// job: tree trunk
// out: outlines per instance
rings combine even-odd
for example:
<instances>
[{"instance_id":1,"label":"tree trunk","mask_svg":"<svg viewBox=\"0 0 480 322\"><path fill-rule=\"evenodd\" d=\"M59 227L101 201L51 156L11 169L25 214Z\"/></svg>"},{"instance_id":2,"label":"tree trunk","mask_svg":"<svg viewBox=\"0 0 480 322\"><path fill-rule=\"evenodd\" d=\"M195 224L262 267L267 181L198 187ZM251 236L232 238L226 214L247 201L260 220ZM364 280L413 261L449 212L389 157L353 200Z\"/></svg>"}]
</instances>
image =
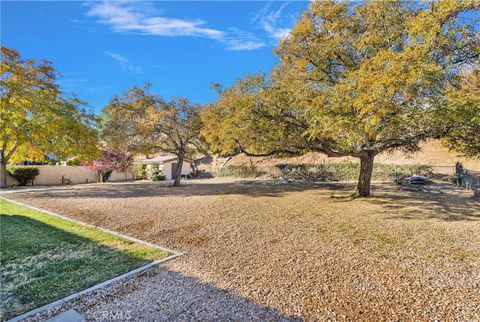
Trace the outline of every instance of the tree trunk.
<instances>
[{"instance_id":1,"label":"tree trunk","mask_svg":"<svg viewBox=\"0 0 480 322\"><path fill-rule=\"evenodd\" d=\"M185 155L181 154L179 155L178 156L178 160L177 167L175 170L175 177L173 186L178 186L180 185L182 169L183 165L184 156Z\"/></svg>"},{"instance_id":2,"label":"tree trunk","mask_svg":"<svg viewBox=\"0 0 480 322\"><path fill-rule=\"evenodd\" d=\"M360 158L361 163L360 168L360 172L358 181L357 186L357 192L359 197L366 197L370 196L370 191L371 179L375 154L369 152Z\"/></svg>"},{"instance_id":3,"label":"tree trunk","mask_svg":"<svg viewBox=\"0 0 480 322\"><path fill-rule=\"evenodd\" d=\"M7 186L7 171L6 167L10 158L16 150L18 148L18 144L16 142L7 154L6 152L3 148L0 152L0 188L6 188ZM4 141L4 149L5 147L6 143Z\"/></svg>"},{"instance_id":4,"label":"tree trunk","mask_svg":"<svg viewBox=\"0 0 480 322\"><path fill-rule=\"evenodd\" d=\"M0 161L0 187L2 188L6 188L7 186L7 171L6 167L7 163L5 161L1 160Z\"/></svg>"}]
</instances>

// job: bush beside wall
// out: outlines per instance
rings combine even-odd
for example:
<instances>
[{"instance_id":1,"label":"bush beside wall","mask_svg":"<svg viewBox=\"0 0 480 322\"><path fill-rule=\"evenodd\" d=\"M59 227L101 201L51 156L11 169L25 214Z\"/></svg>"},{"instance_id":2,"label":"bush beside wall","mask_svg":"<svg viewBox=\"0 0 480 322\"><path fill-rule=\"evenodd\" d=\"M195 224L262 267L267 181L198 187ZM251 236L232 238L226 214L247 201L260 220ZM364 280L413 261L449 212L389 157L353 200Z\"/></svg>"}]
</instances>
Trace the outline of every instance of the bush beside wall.
<instances>
[{"instance_id":1,"label":"bush beside wall","mask_svg":"<svg viewBox=\"0 0 480 322\"><path fill-rule=\"evenodd\" d=\"M329 163L317 165L298 165L288 166L288 172L287 174L289 178L301 180L326 181L333 181L356 180L358 176L360 168L360 164L352 162L341 162L337 163ZM375 163L374 166L372 176L372 180L381 181L393 181L405 178L415 174L419 175L430 176L432 172L432 168L425 165L398 165Z\"/></svg>"},{"instance_id":2,"label":"bush beside wall","mask_svg":"<svg viewBox=\"0 0 480 322\"><path fill-rule=\"evenodd\" d=\"M317 165L288 165L288 170L287 174L288 178L300 180L321 181L333 181L356 180L358 176L361 164L352 162L340 162L338 163L329 163ZM414 174L427 176L428 177L433 173L432 168L426 165L398 165L375 163L374 166L372 176L372 180L381 181L393 181L402 179L410 176Z\"/></svg>"},{"instance_id":3,"label":"bush beside wall","mask_svg":"<svg viewBox=\"0 0 480 322\"><path fill-rule=\"evenodd\" d=\"M136 179L142 180L143 179L147 179L147 165L145 164L137 164L136 167Z\"/></svg>"},{"instance_id":4,"label":"bush beside wall","mask_svg":"<svg viewBox=\"0 0 480 322\"><path fill-rule=\"evenodd\" d=\"M220 170L217 174L217 176L223 177L232 176L230 177L250 178L254 178L266 174L258 169L253 165L228 165L224 167L220 169Z\"/></svg>"},{"instance_id":5,"label":"bush beside wall","mask_svg":"<svg viewBox=\"0 0 480 322\"><path fill-rule=\"evenodd\" d=\"M264 169L259 168L253 165L228 165L218 171L217 176L223 177L227 176L245 178L249 178L263 176L267 175L273 177L285 177L289 179L313 181L343 181L348 180L352 181L357 179L360 165L353 162L339 162L337 163L313 164L298 164L278 165L274 168ZM432 173L432 167L425 165L397 165L376 163L373 170L372 179L378 181L393 181L405 178L415 174L429 177Z\"/></svg>"},{"instance_id":6,"label":"bush beside wall","mask_svg":"<svg viewBox=\"0 0 480 322\"><path fill-rule=\"evenodd\" d=\"M151 165L150 178L152 181L163 181L167 178L166 177L162 170L160 170L160 165L156 163L155 163Z\"/></svg>"},{"instance_id":7,"label":"bush beside wall","mask_svg":"<svg viewBox=\"0 0 480 322\"><path fill-rule=\"evenodd\" d=\"M38 176L40 172L38 168L34 167L7 167L7 170L11 176L15 178L18 182L20 187L21 186L25 186L29 183L33 184L33 180Z\"/></svg>"}]
</instances>

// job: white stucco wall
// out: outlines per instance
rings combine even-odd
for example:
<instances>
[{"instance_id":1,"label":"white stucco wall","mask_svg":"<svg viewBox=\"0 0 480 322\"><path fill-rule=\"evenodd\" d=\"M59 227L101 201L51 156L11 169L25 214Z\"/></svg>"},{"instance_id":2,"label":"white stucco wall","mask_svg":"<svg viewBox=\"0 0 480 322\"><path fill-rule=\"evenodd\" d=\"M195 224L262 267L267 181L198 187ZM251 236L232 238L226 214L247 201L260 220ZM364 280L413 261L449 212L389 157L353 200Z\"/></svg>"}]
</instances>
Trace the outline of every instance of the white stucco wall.
<instances>
[{"instance_id":1,"label":"white stucco wall","mask_svg":"<svg viewBox=\"0 0 480 322\"><path fill-rule=\"evenodd\" d=\"M172 180L172 168L171 164L165 163L161 166L163 166L163 173L165 174L166 180Z\"/></svg>"},{"instance_id":2,"label":"white stucco wall","mask_svg":"<svg viewBox=\"0 0 480 322\"><path fill-rule=\"evenodd\" d=\"M187 175L191 173L191 163L189 162L183 162L182 171L182 175Z\"/></svg>"},{"instance_id":3,"label":"white stucco wall","mask_svg":"<svg viewBox=\"0 0 480 322\"><path fill-rule=\"evenodd\" d=\"M175 161L170 161L172 162L165 162L164 164L163 171L166 177L166 180L171 180L173 179L172 166ZM191 173L191 166L190 162L185 162L184 160L182 167L182 175L187 175Z\"/></svg>"},{"instance_id":4,"label":"white stucco wall","mask_svg":"<svg viewBox=\"0 0 480 322\"><path fill-rule=\"evenodd\" d=\"M31 166L39 169L39 174L34 181L34 185L62 185L62 176L66 179L70 180L70 184L89 183L95 183L98 179L97 174L93 171L83 166L64 166L41 165L37 166ZM113 172L108 181L125 181L125 174L123 173ZM19 183L12 177L9 176L7 178L7 185L15 185ZM128 178L129 180L133 179L132 174L128 172Z\"/></svg>"}]
</instances>

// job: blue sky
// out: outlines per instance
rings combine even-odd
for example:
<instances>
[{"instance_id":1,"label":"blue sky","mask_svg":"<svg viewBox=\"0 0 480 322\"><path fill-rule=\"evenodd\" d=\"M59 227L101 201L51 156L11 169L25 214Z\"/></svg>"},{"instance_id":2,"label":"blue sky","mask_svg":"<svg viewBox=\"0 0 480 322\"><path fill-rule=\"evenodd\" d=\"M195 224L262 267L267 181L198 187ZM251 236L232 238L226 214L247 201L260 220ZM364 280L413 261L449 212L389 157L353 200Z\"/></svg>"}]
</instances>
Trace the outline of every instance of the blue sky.
<instances>
[{"instance_id":1,"label":"blue sky","mask_svg":"<svg viewBox=\"0 0 480 322\"><path fill-rule=\"evenodd\" d=\"M213 1L142 2L102 1L89 2L71 1L32 1L1 1L1 35L2 45L17 49L24 57L50 60L61 76L59 82L65 92L72 93L89 102L98 113L115 94L121 94L133 85L141 85L145 82L153 83L152 91L167 99L183 96L195 102L204 103L214 99L215 95L209 86L213 82L229 85L237 78L247 73L269 71L277 60L272 51L279 39L287 33L301 13L308 6L308 2L298 1L293 2Z\"/></svg>"}]
</instances>

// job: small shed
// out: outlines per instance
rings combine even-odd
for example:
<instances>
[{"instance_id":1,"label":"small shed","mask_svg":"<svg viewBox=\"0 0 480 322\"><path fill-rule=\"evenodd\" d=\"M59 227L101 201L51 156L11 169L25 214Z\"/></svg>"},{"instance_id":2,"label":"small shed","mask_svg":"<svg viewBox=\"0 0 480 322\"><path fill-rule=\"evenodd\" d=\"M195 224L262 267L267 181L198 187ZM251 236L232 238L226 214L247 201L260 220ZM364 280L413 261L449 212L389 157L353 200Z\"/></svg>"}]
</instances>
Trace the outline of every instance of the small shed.
<instances>
[{"instance_id":1,"label":"small shed","mask_svg":"<svg viewBox=\"0 0 480 322\"><path fill-rule=\"evenodd\" d=\"M175 179L175 175L178 164L178 157L174 156L159 156L152 158L148 158L142 159L137 162L149 165L154 164L158 164L160 169L165 174L166 180L171 180ZM182 176L191 174L192 160L184 159L183 161L181 173Z\"/></svg>"}]
</instances>

